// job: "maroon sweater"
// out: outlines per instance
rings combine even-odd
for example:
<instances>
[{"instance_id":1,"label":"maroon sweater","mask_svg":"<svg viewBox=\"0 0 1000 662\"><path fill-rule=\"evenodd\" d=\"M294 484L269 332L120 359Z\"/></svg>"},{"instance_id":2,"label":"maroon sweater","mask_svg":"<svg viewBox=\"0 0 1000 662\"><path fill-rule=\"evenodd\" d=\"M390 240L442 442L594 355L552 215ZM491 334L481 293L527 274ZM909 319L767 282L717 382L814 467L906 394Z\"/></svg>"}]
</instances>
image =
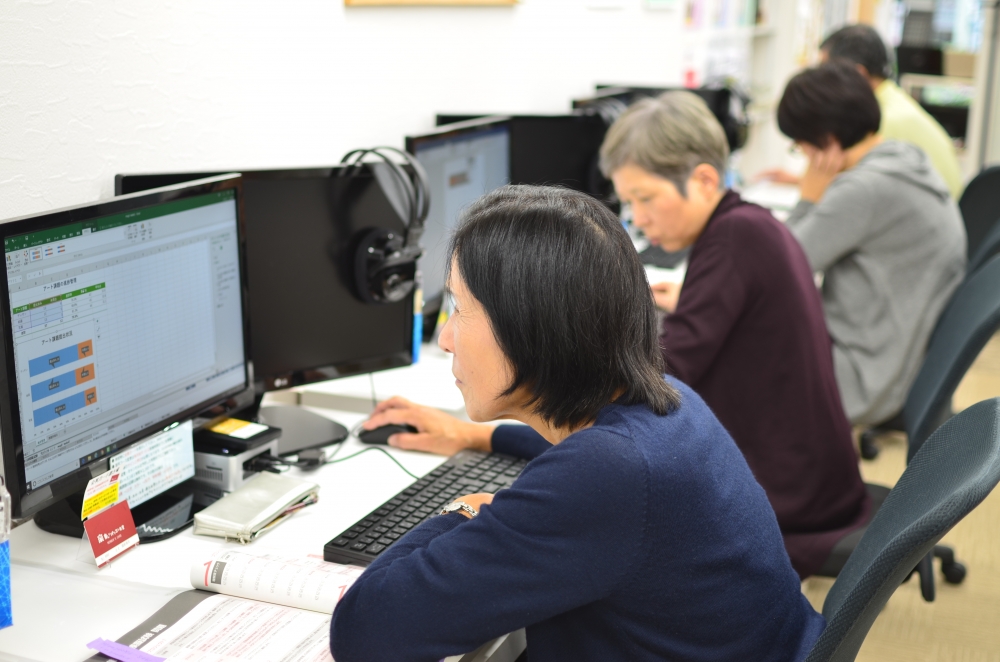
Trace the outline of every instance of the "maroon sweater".
<instances>
[{"instance_id":1,"label":"maroon sweater","mask_svg":"<svg viewBox=\"0 0 1000 662\"><path fill-rule=\"evenodd\" d=\"M707 403L737 443L775 511L792 564L802 578L817 572L838 540L865 522L871 506L859 471L849 423L844 412L834 375L831 341L826 328L822 304L806 257L793 235L764 208L745 202L735 192L727 192L692 248L687 273L675 313L665 317L660 341L668 371L690 385Z\"/></svg>"}]
</instances>

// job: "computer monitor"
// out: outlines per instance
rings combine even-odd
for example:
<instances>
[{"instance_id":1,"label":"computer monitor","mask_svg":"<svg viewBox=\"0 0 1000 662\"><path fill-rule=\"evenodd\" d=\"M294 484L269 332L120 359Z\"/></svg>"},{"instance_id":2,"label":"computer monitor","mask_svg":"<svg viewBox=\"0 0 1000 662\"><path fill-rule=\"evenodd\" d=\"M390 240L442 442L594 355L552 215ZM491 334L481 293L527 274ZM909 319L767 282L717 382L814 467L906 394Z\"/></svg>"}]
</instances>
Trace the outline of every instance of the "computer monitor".
<instances>
[{"instance_id":1,"label":"computer monitor","mask_svg":"<svg viewBox=\"0 0 1000 662\"><path fill-rule=\"evenodd\" d=\"M598 84L593 96L572 100L572 107L577 110L584 111L600 112L601 107L614 104L613 113L607 118L611 119L626 107L639 99L657 96L667 91L680 90L691 92L701 97L718 120L724 129L731 153L744 146L747 140L749 120L746 110L749 99L728 87L708 87L694 88L672 87L650 87Z\"/></svg>"},{"instance_id":2,"label":"computer monitor","mask_svg":"<svg viewBox=\"0 0 1000 662\"><path fill-rule=\"evenodd\" d=\"M0 354L0 453L15 518L33 515L42 527L45 513L66 512L81 536L79 499L87 482L152 434L202 416L218 416L248 403L251 391L247 351L248 323L240 219L241 191L239 177L231 176L19 218L0 225L8 277L0 285L0 333L4 349ZM193 447L179 447L179 466L136 466L147 482L142 501L194 476ZM62 500L73 495L75 505Z\"/></svg>"},{"instance_id":3,"label":"computer monitor","mask_svg":"<svg viewBox=\"0 0 1000 662\"><path fill-rule=\"evenodd\" d=\"M519 115L511 117L511 182L521 184L558 185L591 194L606 203L610 202L612 189L608 181L599 171L599 151L608 127L599 116L580 114L564 115Z\"/></svg>"},{"instance_id":4,"label":"computer monitor","mask_svg":"<svg viewBox=\"0 0 1000 662\"><path fill-rule=\"evenodd\" d=\"M938 76L943 76L943 50L939 47L907 45L900 45L895 48L897 68L900 75L907 73Z\"/></svg>"},{"instance_id":5,"label":"computer monitor","mask_svg":"<svg viewBox=\"0 0 1000 662\"><path fill-rule=\"evenodd\" d=\"M423 280L423 287L429 310L439 303L444 288L445 260L448 243L460 211L481 196L511 181L511 128L509 119L500 115L453 124L428 133L406 138L406 150L418 160L427 173L430 195L430 210L426 221L422 242L424 253L419 262ZM426 318L432 325L434 315L429 313Z\"/></svg>"},{"instance_id":6,"label":"computer monitor","mask_svg":"<svg viewBox=\"0 0 1000 662\"><path fill-rule=\"evenodd\" d=\"M353 264L356 239L372 228L380 227L399 233L406 228L385 191L368 169L348 178L340 167L242 171L250 311L250 350L258 399L267 391L408 365L413 361L413 297L391 304L364 303L356 293ZM346 435L346 429L298 407L269 408L260 413L267 423L283 429L278 452L285 453L338 440ZM115 192L121 195L195 175L182 173L116 175ZM256 416L256 411L246 411L244 416Z\"/></svg>"}]
</instances>

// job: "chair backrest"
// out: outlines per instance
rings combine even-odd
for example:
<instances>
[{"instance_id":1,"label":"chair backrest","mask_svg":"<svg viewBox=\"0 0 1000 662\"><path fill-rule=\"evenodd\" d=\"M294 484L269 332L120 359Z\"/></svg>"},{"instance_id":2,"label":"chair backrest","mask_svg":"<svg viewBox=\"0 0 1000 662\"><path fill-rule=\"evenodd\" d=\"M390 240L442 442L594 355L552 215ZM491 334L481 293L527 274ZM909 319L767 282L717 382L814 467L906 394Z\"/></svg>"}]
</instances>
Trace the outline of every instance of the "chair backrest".
<instances>
[{"instance_id":1,"label":"chair backrest","mask_svg":"<svg viewBox=\"0 0 1000 662\"><path fill-rule=\"evenodd\" d=\"M958 203L966 228L968 242L967 247L967 255L973 255L999 215L997 211L1000 207L1000 166L994 166L982 170L966 187Z\"/></svg>"},{"instance_id":2,"label":"chair backrest","mask_svg":"<svg viewBox=\"0 0 1000 662\"><path fill-rule=\"evenodd\" d=\"M876 514L827 595L823 608L827 626L807 658L807 662L848 662L854 660L871 626L891 595L917 564L952 527L980 503L1000 481L1000 397L978 403L952 418L932 435L913 459Z\"/></svg>"},{"instance_id":3,"label":"chair backrest","mask_svg":"<svg viewBox=\"0 0 1000 662\"><path fill-rule=\"evenodd\" d=\"M998 219L994 221L992 227L985 237L983 238L975 252L970 254L967 266L967 277L970 276L991 258L1000 252L1000 208L996 211Z\"/></svg>"},{"instance_id":4,"label":"chair backrest","mask_svg":"<svg viewBox=\"0 0 1000 662\"><path fill-rule=\"evenodd\" d=\"M904 403L903 415L909 446L909 458L913 457L924 441L950 414L951 399L961 380L982 349L1000 326L1000 254L991 259L960 285L945 308L931 337L924 360Z\"/></svg>"}]
</instances>

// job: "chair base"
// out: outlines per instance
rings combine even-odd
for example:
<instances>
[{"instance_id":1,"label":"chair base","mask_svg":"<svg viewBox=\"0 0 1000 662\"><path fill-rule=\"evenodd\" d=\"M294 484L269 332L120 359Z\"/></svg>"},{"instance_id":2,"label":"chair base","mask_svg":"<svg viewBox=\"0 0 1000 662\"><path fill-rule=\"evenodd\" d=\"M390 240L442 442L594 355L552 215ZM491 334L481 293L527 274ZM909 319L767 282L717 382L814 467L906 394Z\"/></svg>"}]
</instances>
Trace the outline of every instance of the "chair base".
<instances>
[{"instance_id":1,"label":"chair base","mask_svg":"<svg viewBox=\"0 0 1000 662\"><path fill-rule=\"evenodd\" d=\"M866 460L874 460L878 455L880 450L874 442L878 437L889 432L904 432L905 429L902 412L899 412L892 418L867 428L859 435L859 447L861 457Z\"/></svg>"},{"instance_id":2,"label":"chair base","mask_svg":"<svg viewBox=\"0 0 1000 662\"><path fill-rule=\"evenodd\" d=\"M957 585L963 582L967 573L966 567L955 559L954 549L941 545L935 545L933 551L923 558L917 566L904 581L908 581L915 572L920 576L921 593L924 600L928 602L933 602L936 596L935 584L933 572L933 557L941 560L941 570L946 583Z\"/></svg>"},{"instance_id":3,"label":"chair base","mask_svg":"<svg viewBox=\"0 0 1000 662\"><path fill-rule=\"evenodd\" d=\"M926 602L933 602L936 594L933 566L933 557L940 559L942 572L945 582L956 585L963 582L967 573L966 567L956 559L953 548L942 545L935 545L933 551L925 557L904 581L908 581L914 572L919 574L922 596ZM845 564L867 528L867 525L850 533L839 541L822 567L816 574L819 576L836 577ZM872 501L871 517L873 517L888 495L889 487L873 484L866 484L866 488Z\"/></svg>"}]
</instances>

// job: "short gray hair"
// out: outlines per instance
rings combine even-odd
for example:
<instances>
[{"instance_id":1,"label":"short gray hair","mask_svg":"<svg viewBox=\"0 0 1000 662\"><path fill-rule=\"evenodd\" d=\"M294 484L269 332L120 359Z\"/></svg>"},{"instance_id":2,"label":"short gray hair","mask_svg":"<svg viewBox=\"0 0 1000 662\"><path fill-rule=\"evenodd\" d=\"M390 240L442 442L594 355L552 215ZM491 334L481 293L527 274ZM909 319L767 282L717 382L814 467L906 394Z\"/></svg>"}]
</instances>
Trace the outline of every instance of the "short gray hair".
<instances>
[{"instance_id":1,"label":"short gray hair","mask_svg":"<svg viewBox=\"0 0 1000 662\"><path fill-rule=\"evenodd\" d=\"M695 168L702 163L712 166L720 174L720 187L724 186L729 150L724 130L703 99L688 91L669 91L655 98L642 99L632 104L614 123L608 131L600 150L600 167L605 176L609 177L621 167L632 164L672 182L682 196L686 196L686 183Z\"/></svg>"}]
</instances>

